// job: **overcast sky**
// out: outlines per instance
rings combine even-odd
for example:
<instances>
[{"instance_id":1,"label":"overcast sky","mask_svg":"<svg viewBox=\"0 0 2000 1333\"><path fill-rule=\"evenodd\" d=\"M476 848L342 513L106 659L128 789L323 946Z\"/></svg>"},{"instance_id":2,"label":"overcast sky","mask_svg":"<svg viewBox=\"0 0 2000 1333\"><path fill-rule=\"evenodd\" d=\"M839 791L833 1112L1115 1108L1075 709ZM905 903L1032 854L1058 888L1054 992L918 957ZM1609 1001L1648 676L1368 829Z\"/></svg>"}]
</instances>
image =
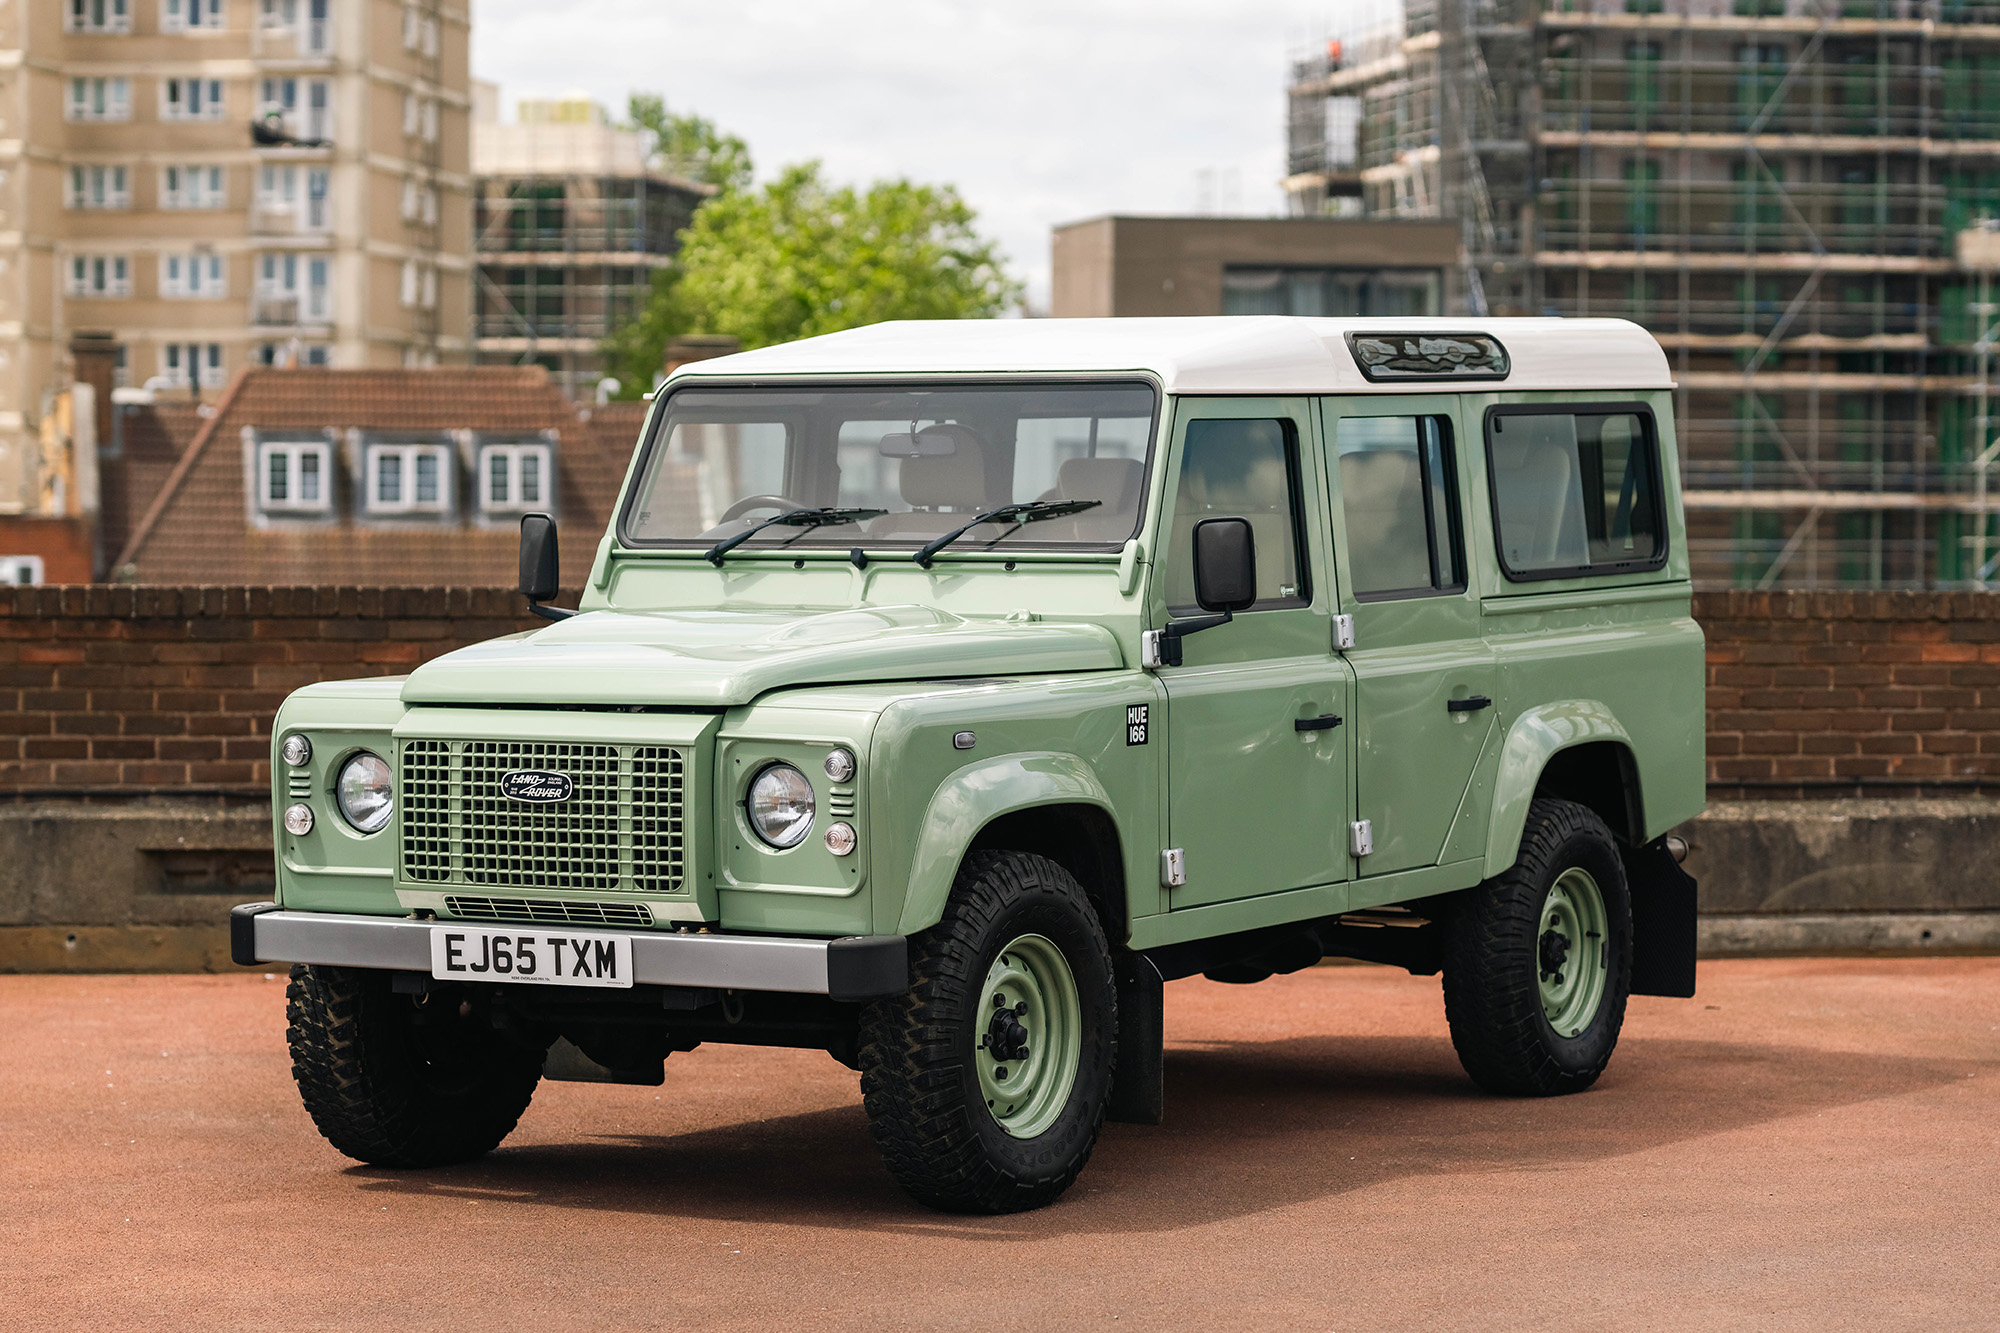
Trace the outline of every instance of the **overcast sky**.
<instances>
[{"instance_id":1,"label":"overcast sky","mask_svg":"<svg viewBox=\"0 0 2000 1333\"><path fill-rule=\"evenodd\" d=\"M473 75L500 83L507 120L517 99L583 91L620 113L629 90L659 90L673 109L703 113L748 140L763 180L782 164L819 157L835 179L859 183L895 176L958 185L1040 309L1047 305L1050 226L1109 212L1178 213L1208 206L1257 215L1281 212L1287 53L1383 8L1383 0L1020 0L986 4L924 0L474 0Z\"/></svg>"}]
</instances>

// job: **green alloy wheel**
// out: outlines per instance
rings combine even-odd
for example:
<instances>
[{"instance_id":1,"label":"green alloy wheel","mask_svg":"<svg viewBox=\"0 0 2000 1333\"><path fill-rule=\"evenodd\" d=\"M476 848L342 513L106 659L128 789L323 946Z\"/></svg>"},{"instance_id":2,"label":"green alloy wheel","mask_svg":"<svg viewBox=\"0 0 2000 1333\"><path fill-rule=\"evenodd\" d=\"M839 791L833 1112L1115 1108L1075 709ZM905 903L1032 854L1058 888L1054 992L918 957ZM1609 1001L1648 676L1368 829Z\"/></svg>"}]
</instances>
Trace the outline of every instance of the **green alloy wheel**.
<instances>
[{"instance_id":1,"label":"green alloy wheel","mask_svg":"<svg viewBox=\"0 0 2000 1333\"><path fill-rule=\"evenodd\" d=\"M1082 1016L1074 977L1058 946L1042 935L1021 935L1004 948L987 973L984 988L990 1015L975 1058L981 1090L994 1120L1012 1137L1029 1140L1050 1127L1065 1106L1073 1087L1082 1046Z\"/></svg>"},{"instance_id":2,"label":"green alloy wheel","mask_svg":"<svg viewBox=\"0 0 2000 1333\"><path fill-rule=\"evenodd\" d=\"M1061 1196L1089 1160L1109 1101L1117 1035L1116 996L1109 945L1091 901L1068 869L1045 857L1016 851L978 850L965 857L939 923L910 939L911 985L907 994L874 1002L863 1011L861 1052L862 1085L870 1129L892 1177L918 1201L950 1212L1005 1213L1040 1207Z\"/></svg>"},{"instance_id":3,"label":"green alloy wheel","mask_svg":"<svg viewBox=\"0 0 2000 1333\"><path fill-rule=\"evenodd\" d=\"M1629 891L1616 842L1600 817L1584 806L1564 800L1533 800L1515 865L1464 896L1446 923L1444 989L1453 1044L1469 1076L1490 1091L1519 1095L1549 1095L1580 1091L1597 1080L1615 1047L1629 993L1632 945Z\"/></svg>"}]
</instances>

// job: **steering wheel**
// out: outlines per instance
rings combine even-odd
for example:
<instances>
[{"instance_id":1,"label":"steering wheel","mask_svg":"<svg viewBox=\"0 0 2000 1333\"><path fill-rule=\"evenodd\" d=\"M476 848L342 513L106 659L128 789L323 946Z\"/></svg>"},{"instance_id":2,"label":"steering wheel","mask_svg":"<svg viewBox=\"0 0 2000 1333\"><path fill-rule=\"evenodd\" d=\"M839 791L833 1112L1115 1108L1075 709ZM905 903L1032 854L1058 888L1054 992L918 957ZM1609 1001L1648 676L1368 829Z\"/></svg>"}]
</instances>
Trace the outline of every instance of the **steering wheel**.
<instances>
[{"instance_id":1,"label":"steering wheel","mask_svg":"<svg viewBox=\"0 0 2000 1333\"><path fill-rule=\"evenodd\" d=\"M769 494L758 494L745 497L728 506L721 516L721 522L726 523L754 510L762 508L774 508L786 512L810 507L787 497Z\"/></svg>"}]
</instances>

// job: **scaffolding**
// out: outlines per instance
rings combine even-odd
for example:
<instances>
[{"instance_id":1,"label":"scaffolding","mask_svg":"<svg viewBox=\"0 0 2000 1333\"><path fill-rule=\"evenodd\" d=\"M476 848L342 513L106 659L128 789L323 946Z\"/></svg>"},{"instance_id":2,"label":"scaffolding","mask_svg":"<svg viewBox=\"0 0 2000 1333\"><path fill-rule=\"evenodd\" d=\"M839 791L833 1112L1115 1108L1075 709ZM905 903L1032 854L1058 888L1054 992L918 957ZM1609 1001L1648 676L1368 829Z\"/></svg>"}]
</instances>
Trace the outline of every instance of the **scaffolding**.
<instances>
[{"instance_id":1,"label":"scaffolding","mask_svg":"<svg viewBox=\"0 0 2000 1333\"><path fill-rule=\"evenodd\" d=\"M1695 575L1707 585L1766 587L1981 587L1994 578L1995 504L1985 483L1997 454L1987 409L1996 311L1959 238L2000 213L2000 4L1929 0L1412 0L1391 32L1342 36L1346 58L1291 82L1295 118L1315 99L1352 99L1360 107L1352 157L1366 215L1458 218L1466 245L1459 304L1471 313L1623 316L1651 329L1673 362ZM1325 198L1294 188L1294 212L1324 211Z\"/></svg>"}]
</instances>

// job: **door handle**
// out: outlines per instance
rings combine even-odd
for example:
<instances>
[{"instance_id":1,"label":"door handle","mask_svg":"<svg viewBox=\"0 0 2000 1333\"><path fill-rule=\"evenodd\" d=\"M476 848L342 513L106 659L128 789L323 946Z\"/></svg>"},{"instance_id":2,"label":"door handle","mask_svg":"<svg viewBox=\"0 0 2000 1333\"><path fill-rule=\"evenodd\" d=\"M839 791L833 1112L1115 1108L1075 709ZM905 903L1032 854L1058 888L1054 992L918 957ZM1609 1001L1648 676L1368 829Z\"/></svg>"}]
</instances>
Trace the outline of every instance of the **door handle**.
<instances>
[{"instance_id":1,"label":"door handle","mask_svg":"<svg viewBox=\"0 0 2000 1333\"><path fill-rule=\"evenodd\" d=\"M1318 717L1296 719L1294 724L1296 732L1304 732L1326 730L1339 727L1343 720L1338 714L1327 714Z\"/></svg>"},{"instance_id":2,"label":"door handle","mask_svg":"<svg viewBox=\"0 0 2000 1333\"><path fill-rule=\"evenodd\" d=\"M1447 711L1454 713L1479 711L1492 705L1492 700L1488 697L1481 695L1475 695L1462 699L1447 700Z\"/></svg>"}]
</instances>

